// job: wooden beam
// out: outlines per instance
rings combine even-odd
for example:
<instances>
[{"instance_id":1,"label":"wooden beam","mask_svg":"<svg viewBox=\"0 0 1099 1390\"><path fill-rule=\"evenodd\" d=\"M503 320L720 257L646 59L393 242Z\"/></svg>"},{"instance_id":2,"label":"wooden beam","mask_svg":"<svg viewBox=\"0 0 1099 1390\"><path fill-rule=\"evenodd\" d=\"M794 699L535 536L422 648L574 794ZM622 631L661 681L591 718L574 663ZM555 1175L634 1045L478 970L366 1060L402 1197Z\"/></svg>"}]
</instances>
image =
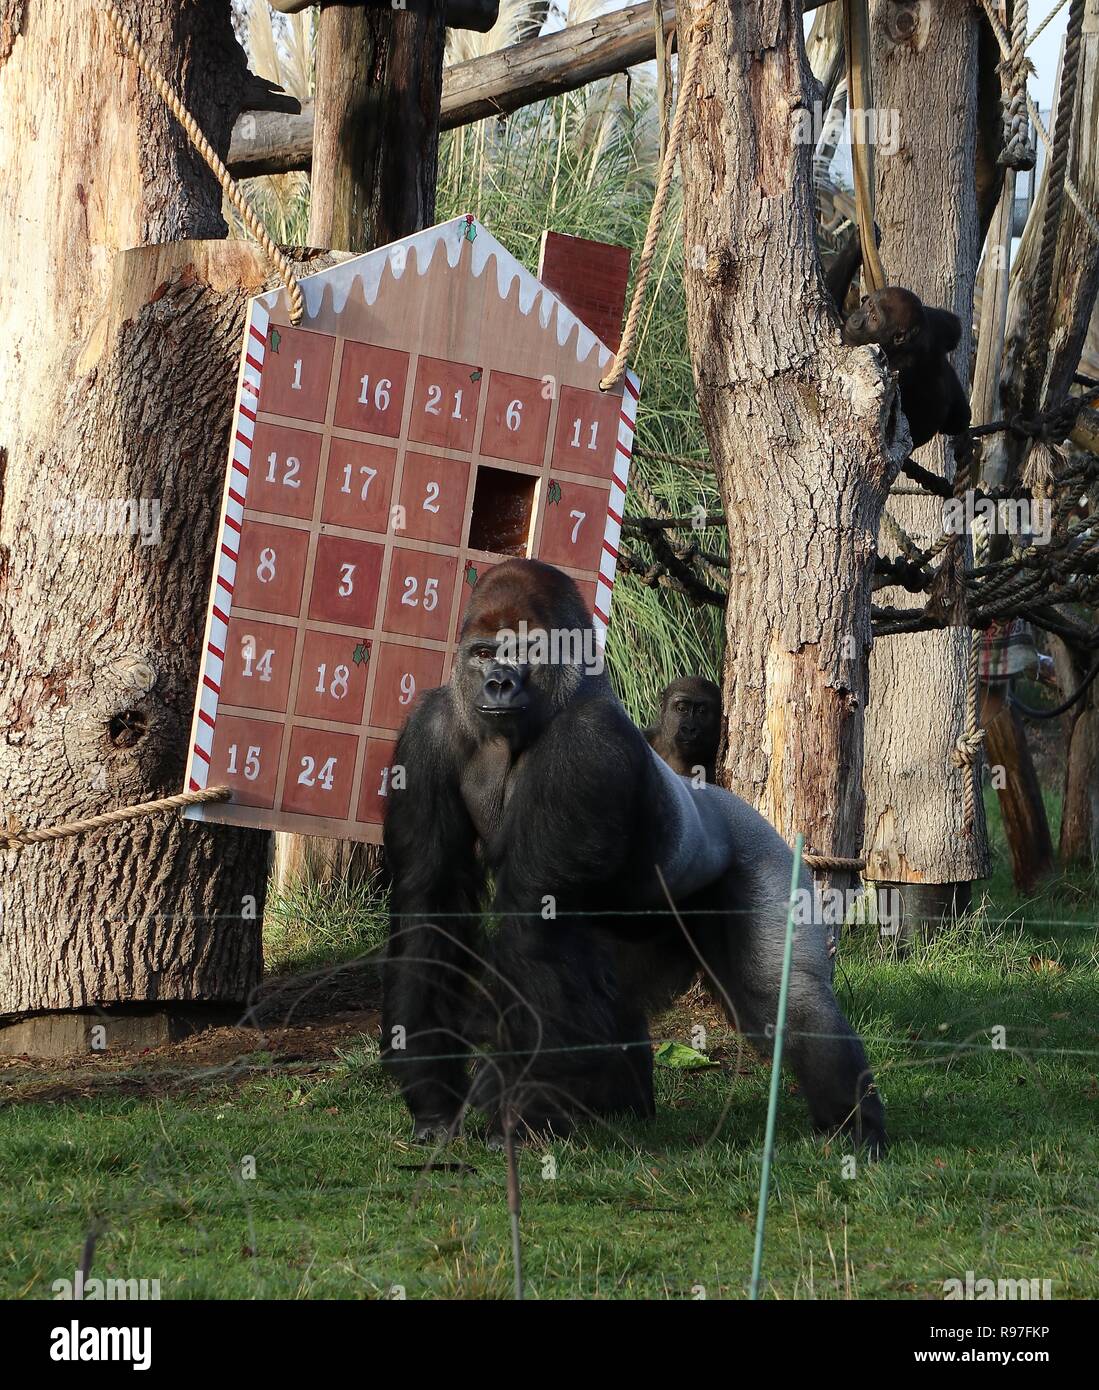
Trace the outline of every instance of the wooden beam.
<instances>
[{"instance_id":1,"label":"wooden beam","mask_svg":"<svg viewBox=\"0 0 1099 1390\"><path fill-rule=\"evenodd\" d=\"M309 234L310 244L360 253L412 233L433 222L438 153L439 108L444 42L442 0L428 0L414 9L353 5L329 5L321 11L317 40L315 141L319 163L312 181Z\"/></svg>"}]
</instances>

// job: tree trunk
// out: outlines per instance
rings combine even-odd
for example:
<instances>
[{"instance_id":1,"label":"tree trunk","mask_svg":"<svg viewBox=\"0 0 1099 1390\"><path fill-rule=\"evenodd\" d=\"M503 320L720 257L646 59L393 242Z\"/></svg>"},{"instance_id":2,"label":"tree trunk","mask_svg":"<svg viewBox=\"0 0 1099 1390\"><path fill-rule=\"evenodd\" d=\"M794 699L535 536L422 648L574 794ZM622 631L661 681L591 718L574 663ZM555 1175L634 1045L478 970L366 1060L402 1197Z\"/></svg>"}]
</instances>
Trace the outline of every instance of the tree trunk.
<instances>
[{"instance_id":1,"label":"tree trunk","mask_svg":"<svg viewBox=\"0 0 1099 1390\"><path fill-rule=\"evenodd\" d=\"M873 353L842 347L820 271L815 242L810 140L800 140L791 114L807 107L810 90L798 2L750 1L713 14L696 89L684 92L689 114L683 153L686 289L690 347L702 416L729 524L731 556L723 694L728 731L720 768L723 782L758 807L788 839L803 830L811 849L843 857L859 854L863 824L861 777L874 542L887 489L906 451L907 432L899 431L895 392ZM684 37L699 7L680 18Z\"/></svg>"},{"instance_id":2,"label":"tree trunk","mask_svg":"<svg viewBox=\"0 0 1099 1390\"><path fill-rule=\"evenodd\" d=\"M433 0L421 10L327 5L319 17L316 62L315 162L311 188L310 239L313 245L360 252L390 242L433 222L438 150L439 114L445 34L441 0Z\"/></svg>"},{"instance_id":3,"label":"tree trunk","mask_svg":"<svg viewBox=\"0 0 1099 1390\"><path fill-rule=\"evenodd\" d=\"M1059 846L1059 861L1062 868L1092 869L1099 861L1099 682L1093 682L1083 697L1066 714L1067 728L1065 778ZM1059 638L1052 638L1051 643L1063 699L1079 689L1096 655L1075 651Z\"/></svg>"},{"instance_id":4,"label":"tree trunk","mask_svg":"<svg viewBox=\"0 0 1099 1390\"><path fill-rule=\"evenodd\" d=\"M875 108L900 112L899 150L876 158L877 220L882 232L881 257L890 282L912 289L928 304L952 309L965 327L972 323L974 282L979 248L974 162L977 134L978 24L984 22L975 6L920 4L910 39L898 39L892 0L874 0L870 16ZM961 627L940 632L898 635L876 645L872 656L866 766L868 876L891 883L946 884L984 877L990 869L981 797L971 835L963 827L963 780L970 772L955 767L951 753L963 728L969 631ZM931 544L942 532L941 503L931 498L893 497L889 510L919 544ZM951 478L954 464L945 440L927 445L921 462ZM953 361L964 383L968 380L972 334L964 331ZM885 606L912 606L910 594L884 589L877 598Z\"/></svg>"},{"instance_id":5,"label":"tree trunk","mask_svg":"<svg viewBox=\"0 0 1099 1390\"><path fill-rule=\"evenodd\" d=\"M986 691L981 714L982 725L986 730L987 761L997 790L1006 839L1012 857L1013 881L1018 892L1029 895L1054 869L1053 845L1040 785L1021 719L1006 697L1007 683L1001 682Z\"/></svg>"},{"instance_id":6,"label":"tree trunk","mask_svg":"<svg viewBox=\"0 0 1099 1390\"><path fill-rule=\"evenodd\" d=\"M95 6L76 22L70 5L30 5L0 77L0 145L7 159L0 214L7 283L0 314L0 644L0 806L28 827L56 823L176 792L181 788L247 295L260 289L263 272L249 247L185 239L224 236L220 190ZM111 831L5 852L0 943L0 1015L157 1001L241 1000L257 981L269 836L196 824L173 816L136 821ZM228 0L180 6L173 0L133 0L122 7L155 62L179 89L215 147L226 148L247 69L231 30Z\"/></svg>"}]
</instances>

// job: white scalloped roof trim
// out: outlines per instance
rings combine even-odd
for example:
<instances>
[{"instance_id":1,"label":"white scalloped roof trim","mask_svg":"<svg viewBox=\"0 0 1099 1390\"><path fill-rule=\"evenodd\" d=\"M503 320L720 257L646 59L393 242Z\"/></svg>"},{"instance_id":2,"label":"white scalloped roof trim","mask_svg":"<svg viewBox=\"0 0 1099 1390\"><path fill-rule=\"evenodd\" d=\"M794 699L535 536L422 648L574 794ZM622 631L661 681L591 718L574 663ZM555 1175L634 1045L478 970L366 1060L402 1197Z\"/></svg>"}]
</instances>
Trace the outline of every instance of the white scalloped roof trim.
<instances>
[{"instance_id":1,"label":"white scalloped roof trim","mask_svg":"<svg viewBox=\"0 0 1099 1390\"><path fill-rule=\"evenodd\" d=\"M413 258L418 275L426 275L438 247L442 245L450 268L458 266L466 236L467 217L461 216L300 279L305 302L304 326L319 314L326 291L331 291L333 311L338 314L343 309L356 281L361 283L366 304L375 303L386 268L395 280L401 280ZM502 300L508 300L514 284L518 280L518 308L527 317L537 303L539 324L543 331L549 330L554 318L557 342L563 348L575 331L577 362L583 363L595 347L601 368L611 361L614 354L550 291L528 271L476 219L471 224L476 230L470 263L475 278L485 273L491 259L495 262L497 291ZM278 289L259 297L260 302L274 310L283 291Z\"/></svg>"}]
</instances>

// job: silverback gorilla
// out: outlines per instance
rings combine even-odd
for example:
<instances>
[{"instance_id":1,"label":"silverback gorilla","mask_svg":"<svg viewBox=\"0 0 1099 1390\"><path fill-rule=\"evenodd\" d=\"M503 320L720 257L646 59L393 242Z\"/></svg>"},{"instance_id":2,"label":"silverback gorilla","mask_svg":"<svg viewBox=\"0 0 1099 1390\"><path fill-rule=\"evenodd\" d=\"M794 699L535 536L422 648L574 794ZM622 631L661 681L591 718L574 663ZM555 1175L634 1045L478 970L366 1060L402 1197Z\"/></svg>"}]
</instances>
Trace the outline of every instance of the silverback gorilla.
<instances>
[{"instance_id":1,"label":"silverback gorilla","mask_svg":"<svg viewBox=\"0 0 1099 1390\"><path fill-rule=\"evenodd\" d=\"M947 354L959 345L962 324L956 315L942 309L928 307L910 290L891 286L872 293L844 323L843 340L850 345L876 344L884 349L890 368L898 373L901 405L910 426L914 450L939 433L956 434L968 428L971 416L968 400Z\"/></svg>"},{"instance_id":2,"label":"silverback gorilla","mask_svg":"<svg viewBox=\"0 0 1099 1390\"><path fill-rule=\"evenodd\" d=\"M660 697L660 721L645 730L645 736L652 749L679 775L697 778L700 770L704 781L714 782L721 726L721 694L715 683L699 676L678 678L665 687Z\"/></svg>"},{"instance_id":3,"label":"silverback gorilla","mask_svg":"<svg viewBox=\"0 0 1099 1390\"><path fill-rule=\"evenodd\" d=\"M383 835L393 884L383 1010L383 1052L411 1111L417 1140L438 1140L456 1132L469 1106L488 1115L492 1144L514 1118L525 1131L566 1133L577 1118L622 1112L649 1117L654 1111L648 1017L680 993L702 969L736 1026L764 1050L775 1020L792 865L791 851L764 819L738 797L712 786L695 788L660 761L622 709L605 673L574 649L571 660L526 661L508 636L519 631L593 639L591 620L571 578L541 562L511 559L480 579L467 609L450 685L425 693L399 738ZM798 927L789 997L788 1056L818 1129L850 1132L875 1154L885 1147L884 1116L861 1044L833 997L823 924ZM494 889L486 928L481 903L489 876ZM472 1049L480 1051L472 1079L467 1062Z\"/></svg>"}]
</instances>

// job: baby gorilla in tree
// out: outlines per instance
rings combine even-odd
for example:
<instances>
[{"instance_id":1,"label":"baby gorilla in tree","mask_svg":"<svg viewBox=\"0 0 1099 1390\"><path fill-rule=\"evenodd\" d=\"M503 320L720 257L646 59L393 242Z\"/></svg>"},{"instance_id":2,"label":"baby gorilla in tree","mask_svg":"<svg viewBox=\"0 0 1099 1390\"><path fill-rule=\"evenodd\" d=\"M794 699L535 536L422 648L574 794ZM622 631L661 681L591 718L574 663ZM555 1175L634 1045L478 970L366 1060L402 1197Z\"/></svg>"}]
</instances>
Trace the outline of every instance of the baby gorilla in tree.
<instances>
[{"instance_id":1,"label":"baby gorilla in tree","mask_svg":"<svg viewBox=\"0 0 1099 1390\"><path fill-rule=\"evenodd\" d=\"M850 345L876 344L884 349L890 368L898 373L901 404L910 427L915 450L939 433L955 434L967 429L971 419L968 399L947 356L960 342L961 323L957 316L943 309L927 307L908 289L889 287L872 293L846 320L842 338Z\"/></svg>"},{"instance_id":2,"label":"baby gorilla in tree","mask_svg":"<svg viewBox=\"0 0 1099 1390\"><path fill-rule=\"evenodd\" d=\"M719 688L708 679L694 676L680 678L665 687L660 699L660 721L644 731L651 748L676 772L689 777L703 777L706 782L714 783L721 726L721 698Z\"/></svg>"},{"instance_id":3,"label":"baby gorilla in tree","mask_svg":"<svg viewBox=\"0 0 1099 1390\"><path fill-rule=\"evenodd\" d=\"M576 1118L620 1112L653 1114L652 1059L646 1019L687 987L702 967L739 1029L765 1051L776 1017L792 866L789 847L749 805L715 786L695 788L657 757L622 709L602 668L586 661L595 634L574 581L544 563L512 559L493 568L477 583L466 615L450 684L423 696L406 725L395 752L384 838L393 880L383 1019L384 1058L401 1085L419 1139L440 1139L456 1131L470 1104L487 1113L494 1143L513 1117L528 1130L566 1132ZM816 1125L827 1132L849 1129L876 1152L885 1145L883 1112L863 1050L832 993L825 927L805 912L795 938L788 1020L788 1055ZM487 875L494 881L490 933L481 921ZM812 902L811 878L802 875L801 905ZM467 1054L485 1048L471 1081ZM514 634L525 631L535 645L525 652Z\"/></svg>"}]
</instances>

